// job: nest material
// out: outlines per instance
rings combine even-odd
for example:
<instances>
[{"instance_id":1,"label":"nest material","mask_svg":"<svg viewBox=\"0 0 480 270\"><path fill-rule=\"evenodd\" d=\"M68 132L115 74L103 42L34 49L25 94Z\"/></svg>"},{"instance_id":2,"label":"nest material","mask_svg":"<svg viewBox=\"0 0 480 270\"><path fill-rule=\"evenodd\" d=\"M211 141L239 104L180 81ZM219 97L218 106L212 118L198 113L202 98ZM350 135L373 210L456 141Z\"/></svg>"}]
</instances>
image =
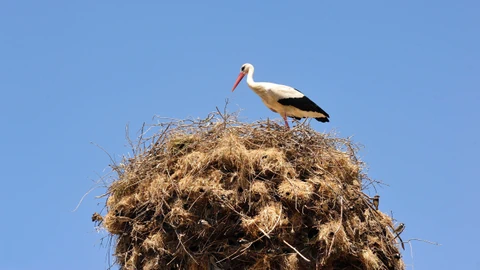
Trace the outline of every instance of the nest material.
<instances>
[{"instance_id":1,"label":"nest material","mask_svg":"<svg viewBox=\"0 0 480 270\"><path fill-rule=\"evenodd\" d=\"M393 225L390 217L374 209L369 198L362 190L372 183L362 171L363 165L356 156L356 146L349 140L317 132L303 124L289 130L274 122L266 121L249 124L237 122L236 117L227 117L220 114L221 118L210 117L202 121L160 123L160 132L149 139L152 143L141 147L133 158L125 159L121 167L115 167L120 177L110 185L103 226L116 238L115 255L117 264L123 269L389 269L405 269L396 242L390 229Z\"/></svg>"}]
</instances>

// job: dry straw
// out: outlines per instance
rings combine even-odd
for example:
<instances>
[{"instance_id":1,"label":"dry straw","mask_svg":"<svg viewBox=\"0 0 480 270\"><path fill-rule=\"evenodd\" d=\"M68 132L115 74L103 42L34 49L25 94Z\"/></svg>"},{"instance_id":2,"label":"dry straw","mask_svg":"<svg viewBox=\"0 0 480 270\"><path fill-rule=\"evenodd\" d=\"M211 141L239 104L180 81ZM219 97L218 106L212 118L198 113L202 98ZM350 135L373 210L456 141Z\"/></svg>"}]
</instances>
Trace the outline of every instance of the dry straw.
<instances>
[{"instance_id":1,"label":"dry straw","mask_svg":"<svg viewBox=\"0 0 480 270\"><path fill-rule=\"evenodd\" d=\"M405 269L399 255L398 244L391 233L392 219L374 208L369 197L363 191L374 183L362 172L363 164L356 155L357 146L348 139L339 138L334 134L322 134L301 123L289 131L276 122L266 121L251 123L239 123L236 116L218 112L203 120L164 121L156 126L159 130L153 137L140 139L133 158L126 158L121 166L113 166L119 177L108 188L107 212L102 224L114 238L116 263L123 269L380 269Z\"/></svg>"}]
</instances>

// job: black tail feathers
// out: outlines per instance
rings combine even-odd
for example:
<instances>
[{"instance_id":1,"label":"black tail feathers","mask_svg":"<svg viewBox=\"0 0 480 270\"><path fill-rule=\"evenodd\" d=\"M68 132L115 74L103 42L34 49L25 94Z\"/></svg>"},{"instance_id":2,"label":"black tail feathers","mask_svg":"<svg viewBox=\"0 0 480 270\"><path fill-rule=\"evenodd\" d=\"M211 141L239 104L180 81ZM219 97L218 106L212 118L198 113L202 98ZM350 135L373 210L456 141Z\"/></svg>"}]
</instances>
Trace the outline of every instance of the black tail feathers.
<instances>
[{"instance_id":1,"label":"black tail feathers","mask_svg":"<svg viewBox=\"0 0 480 270\"><path fill-rule=\"evenodd\" d=\"M328 122L329 122L329 119L325 117L320 117L322 118L318 117L320 118L315 118L316 120L323 123Z\"/></svg>"}]
</instances>

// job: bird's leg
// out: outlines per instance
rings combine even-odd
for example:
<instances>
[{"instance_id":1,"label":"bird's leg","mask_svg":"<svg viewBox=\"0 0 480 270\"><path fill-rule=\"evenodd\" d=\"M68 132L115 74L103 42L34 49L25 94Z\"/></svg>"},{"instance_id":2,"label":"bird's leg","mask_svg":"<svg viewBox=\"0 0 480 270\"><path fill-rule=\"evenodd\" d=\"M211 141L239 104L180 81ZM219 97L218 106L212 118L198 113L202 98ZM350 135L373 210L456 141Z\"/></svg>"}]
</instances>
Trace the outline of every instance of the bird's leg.
<instances>
[{"instance_id":1,"label":"bird's leg","mask_svg":"<svg viewBox=\"0 0 480 270\"><path fill-rule=\"evenodd\" d=\"M286 114L282 114L282 116L285 122L285 124L288 130L289 129L290 129L287 119L287 118Z\"/></svg>"}]
</instances>

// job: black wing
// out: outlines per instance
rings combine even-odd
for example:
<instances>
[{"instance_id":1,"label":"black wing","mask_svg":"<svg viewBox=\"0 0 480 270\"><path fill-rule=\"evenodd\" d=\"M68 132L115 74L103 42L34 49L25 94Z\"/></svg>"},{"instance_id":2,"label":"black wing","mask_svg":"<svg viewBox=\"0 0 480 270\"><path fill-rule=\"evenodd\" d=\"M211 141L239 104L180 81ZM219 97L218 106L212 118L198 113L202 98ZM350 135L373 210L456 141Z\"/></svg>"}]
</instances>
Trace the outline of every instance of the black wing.
<instances>
[{"instance_id":1,"label":"black wing","mask_svg":"<svg viewBox=\"0 0 480 270\"><path fill-rule=\"evenodd\" d=\"M320 113L324 115L328 118L329 117L328 113L327 113L311 100L308 97L305 96L298 98L291 98L279 99L278 102L283 105L286 105L295 107L303 111L307 111ZM319 119L324 119L326 118L321 118L317 119L318 120L322 122L324 121L320 120Z\"/></svg>"}]
</instances>

